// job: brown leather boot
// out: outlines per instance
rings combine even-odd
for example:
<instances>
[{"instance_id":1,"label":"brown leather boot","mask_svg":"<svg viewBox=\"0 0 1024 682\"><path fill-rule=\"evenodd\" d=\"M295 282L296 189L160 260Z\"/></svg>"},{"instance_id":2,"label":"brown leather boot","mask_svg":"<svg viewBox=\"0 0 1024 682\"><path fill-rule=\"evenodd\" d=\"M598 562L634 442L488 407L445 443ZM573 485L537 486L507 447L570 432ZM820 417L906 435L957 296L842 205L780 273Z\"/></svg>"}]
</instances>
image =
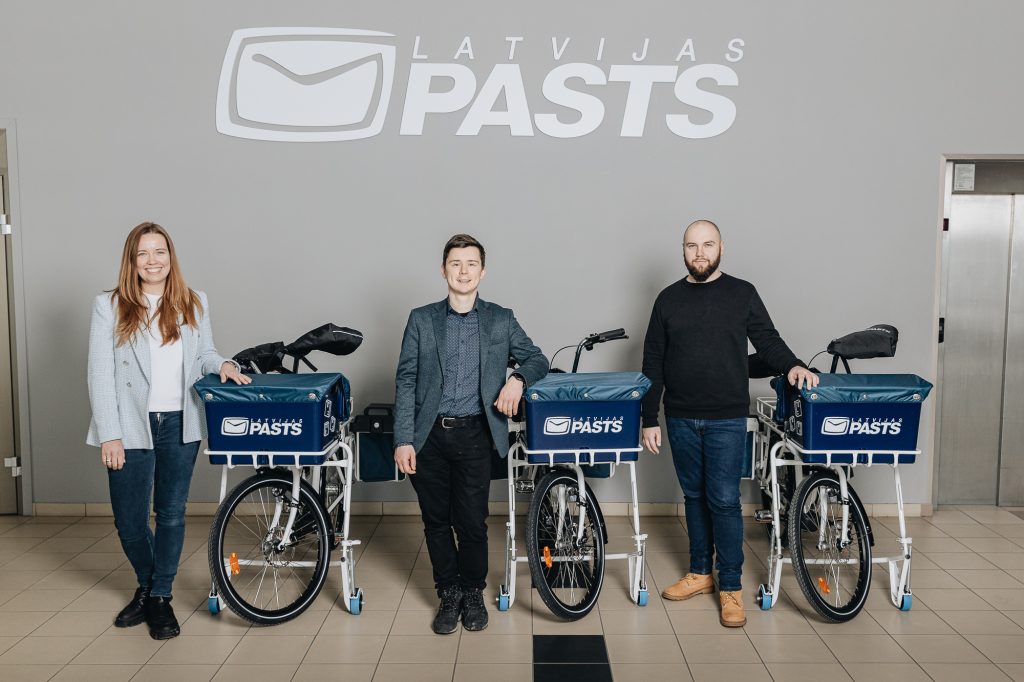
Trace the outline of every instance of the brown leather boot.
<instances>
[{"instance_id":1,"label":"brown leather boot","mask_svg":"<svg viewBox=\"0 0 1024 682\"><path fill-rule=\"evenodd\" d=\"M721 624L726 627L742 627L747 623L742 602L742 591L721 591L720 596L721 611L720 620Z\"/></svg>"},{"instance_id":2,"label":"brown leather boot","mask_svg":"<svg viewBox=\"0 0 1024 682\"><path fill-rule=\"evenodd\" d=\"M711 594L714 590L714 583L711 575L698 574L694 573L688 573L679 580L679 581L665 589L662 593L662 597L668 600L677 601L685 600L697 595L704 594Z\"/></svg>"}]
</instances>

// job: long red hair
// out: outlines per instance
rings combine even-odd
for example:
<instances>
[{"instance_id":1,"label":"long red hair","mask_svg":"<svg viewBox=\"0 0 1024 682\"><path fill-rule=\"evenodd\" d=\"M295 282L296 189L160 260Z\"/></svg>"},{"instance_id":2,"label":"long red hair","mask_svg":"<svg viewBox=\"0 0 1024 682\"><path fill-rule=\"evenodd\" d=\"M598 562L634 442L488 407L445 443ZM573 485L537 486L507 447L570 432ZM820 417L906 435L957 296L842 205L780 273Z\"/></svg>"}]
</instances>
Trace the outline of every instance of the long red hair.
<instances>
[{"instance_id":1,"label":"long red hair","mask_svg":"<svg viewBox=\"0 0 1024 682\"><path fill-rule=\"evenodd\" d=\"M135 227L126 238L123 251L117 287L111 291L111 300L116 304L117 314L115 337L118 346L128 342L139 330L148 326L150 321L148 303L142 288L141 279L137 271L136 260L141 238L148 234L159 234L166 240L171 270L165 282L164 292L154 317L157 321L164 345L180 339L180 324L186 324L194 328L198 328L198 318L202 311L202 305L198 295L186 285L180 270L172 240L164 227L152 222L144 222Z\"/></svg>"}]
</instances>

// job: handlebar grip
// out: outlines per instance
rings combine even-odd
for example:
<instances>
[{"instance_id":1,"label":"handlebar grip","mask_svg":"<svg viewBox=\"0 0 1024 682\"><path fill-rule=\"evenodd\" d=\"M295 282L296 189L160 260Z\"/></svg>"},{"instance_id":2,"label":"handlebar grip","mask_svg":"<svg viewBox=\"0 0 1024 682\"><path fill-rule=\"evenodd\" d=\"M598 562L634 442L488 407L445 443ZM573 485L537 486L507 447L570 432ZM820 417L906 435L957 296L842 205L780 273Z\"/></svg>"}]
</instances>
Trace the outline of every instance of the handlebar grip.
<instances>
[{"instance_id":1,"label":"handlebar grip","mask_svg":"<svg viewBox=\"0 0 1024 682\"><path fill-rule=\"evenodd\" d=\"M618 339L622 338L626 338L626 334L624 328L620 328L612 330L606 331L597 334L595 341L599 343Z\"/></svg>"}]
</instances>

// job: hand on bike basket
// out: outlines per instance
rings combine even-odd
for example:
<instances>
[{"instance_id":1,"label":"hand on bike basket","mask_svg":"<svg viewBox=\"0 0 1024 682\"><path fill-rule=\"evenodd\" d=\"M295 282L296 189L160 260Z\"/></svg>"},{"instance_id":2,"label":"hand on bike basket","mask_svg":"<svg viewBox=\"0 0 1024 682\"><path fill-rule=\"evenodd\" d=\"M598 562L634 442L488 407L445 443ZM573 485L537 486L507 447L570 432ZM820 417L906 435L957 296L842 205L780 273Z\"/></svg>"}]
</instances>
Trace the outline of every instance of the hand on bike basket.
<instances>
[{"instance_id":1,"label":"hand on bike basket","mask_svg":"<svg viewBox=\"0 0 1024 682\"><path fill-rule=\"evenodd\" d=\"M795 386L801 390L805 385L809 388L813 388L817 386L819 382L819 378L817 374L804 367L797 365L788 372L787 377L789 384Z\"/></svg>"},{"instance_id":2,"label":"hand on bike basket","mask_svg":"<svg viewBox=\"0 0 1024 682\"><path fill-rule=\"evenodd\" d=\"M220 375L221 383L225 383L229 379L239 385L246 385L252 382L251 378L241 373L235 363L230 361L225 361L220 368Z\"/></svg>"},{"instance_id":3,"label":"hand on bike basket","mask_svg":"<svg viewBox=\"0 0 1024 682\"><path fill-rule=\"evenodd\" d=\"M513 375L507 380L494 404L501 413L508 417L514 416L518 409L519 403L524 391L524 386L523 382Z\"/></svg>"}]
</instances>

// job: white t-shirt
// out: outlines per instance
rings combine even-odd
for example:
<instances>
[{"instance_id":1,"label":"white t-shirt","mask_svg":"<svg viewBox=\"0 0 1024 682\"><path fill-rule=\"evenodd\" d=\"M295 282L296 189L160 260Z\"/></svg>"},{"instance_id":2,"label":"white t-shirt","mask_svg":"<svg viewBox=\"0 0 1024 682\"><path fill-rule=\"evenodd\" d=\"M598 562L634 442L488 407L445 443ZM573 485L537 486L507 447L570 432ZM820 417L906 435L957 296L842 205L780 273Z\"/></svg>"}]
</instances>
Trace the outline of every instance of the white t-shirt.
<instances>
[{"instance_id":1,"label":"white t-shirt","mask_svg":"<svg viewBox=\"0 0 1024 682\"><path fill-rule=\"evenodd\" d=\"M158 320L152 320L150 327L144 331L149 344L151 363L151 386L148 409L149 412L164 412L179 411L183 409L183 391L184 379L182 342L180 337L172 343L164 345L159 326ZM151 317L162 297L146 293Z\"/></svg>"}]
</instances>

